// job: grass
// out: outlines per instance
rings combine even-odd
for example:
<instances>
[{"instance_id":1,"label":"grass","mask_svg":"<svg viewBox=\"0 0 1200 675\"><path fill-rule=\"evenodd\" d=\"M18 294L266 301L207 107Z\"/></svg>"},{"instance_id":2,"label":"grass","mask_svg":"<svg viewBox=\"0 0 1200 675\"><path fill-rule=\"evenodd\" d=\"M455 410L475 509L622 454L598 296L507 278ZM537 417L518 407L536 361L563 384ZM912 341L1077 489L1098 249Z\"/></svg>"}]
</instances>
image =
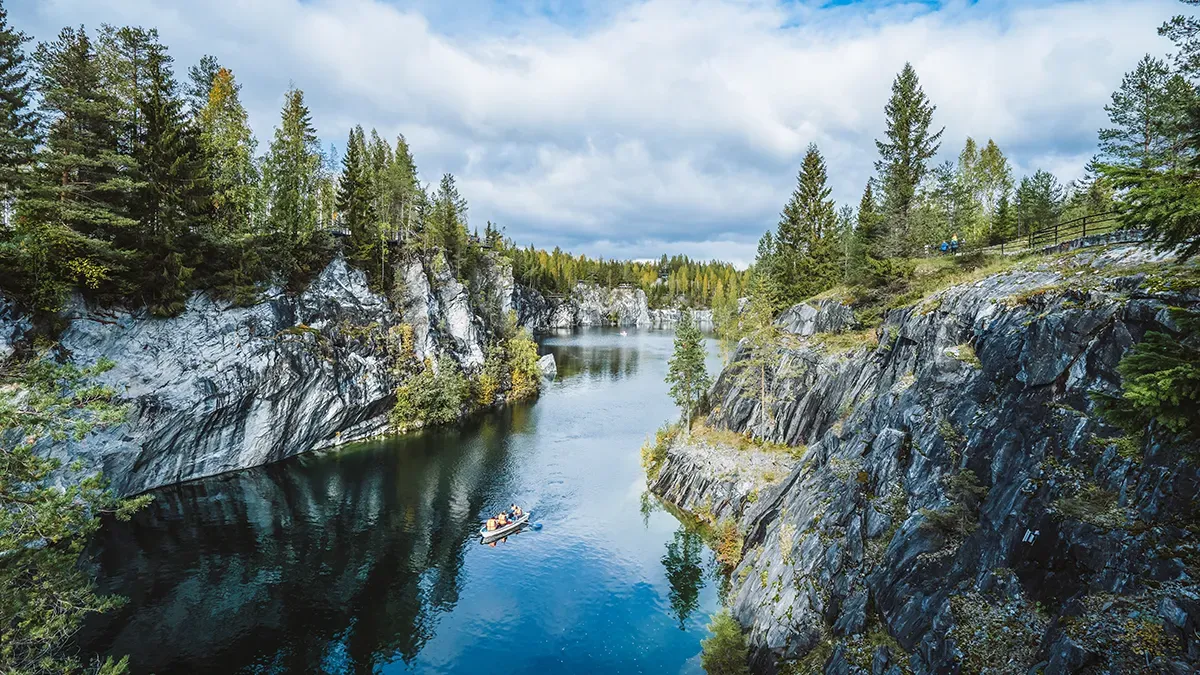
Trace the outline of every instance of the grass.
<instances>
[{"instance_id":1,"label":"grass","mask_svg":"<svg viewBox=\"0 0 1200 675\"><path fill-rule=\"evenodd\" d=\"M756 450L769 453L787 455L797 459L802 458L807 450L806 446L790 446L786 444L755 438L748 434L712 427L704 423L702 419L697 418L691 425L691 435L694 440L713 446L721 446L733 448L740 451Z\"/></svg>"},{"instance_id":2,"label":"grass","mask_svg":"<svg viewBox=\"0 0 1200 675\"><path fill-rule=\"evenodd\" d=\"M968 343L962 343L954 347L948 348L944 351L947 355L961 362L969 365L977 369L981 368L982 364L976 353L974 347Z\"/></svg>"},{"instance_id":3,"label":"grass","mask_svg":"<svg viewBox=\"0 0 1200 675\"><path fill-rule=\"evenodd\" d=\"M916 259L912 261L913 271L909 277L895 280L886 286L870 289L858 287L842 291L843 295L852 297L858 319L863 325L871 327L880 325L888 312L892 310L921 304L925 314L932 310L928 308L931 303L935 303L934 308L940 307L940 299L929 297L956 285L973 283L989 276L1012 270L1021 265L1027 258L1016 256L953 256Z\"/></svg>"},{"instance_id":4,"label":"grass","mask_svg":"<svg viewBox=\"0 0 1200 675\"><path fill-rule=\"evenodd\" d=\"M863 330L838 333L826 333L815 335L810 338L810 344L819 351L826 354L838 354L862 349L873 350L878 347L880 340L877 328L868 328Z\"/></svg>"}]
</instances>

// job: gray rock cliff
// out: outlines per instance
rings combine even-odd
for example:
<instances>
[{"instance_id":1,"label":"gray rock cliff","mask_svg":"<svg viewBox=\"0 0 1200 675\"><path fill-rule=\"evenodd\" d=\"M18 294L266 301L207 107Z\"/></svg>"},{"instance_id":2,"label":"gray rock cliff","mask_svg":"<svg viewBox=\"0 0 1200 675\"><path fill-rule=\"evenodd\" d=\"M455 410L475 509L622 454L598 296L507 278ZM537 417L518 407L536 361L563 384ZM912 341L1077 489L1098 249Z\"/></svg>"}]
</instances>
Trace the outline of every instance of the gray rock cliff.
<instances>
[{"instance_id":1,"label":"gray rock cliff","mask_svg":"<svg viewBox=\"0 0 1200 675\"><path fill-rule=\"evenodd\" d=\"M119 495L130 495L160 486L262 464L384 432L398 382L392 368L394 355L401 351L400 324L412 325L415 356L422 359L448 355L469 372L481 367L489 326L444 261L408 260L396 272L403 279L392 303L368 289L364 274L336 259L298 296L269 291L258 305L232 308L197 292L178 317L154 318L142 311L102 310L77 301L63 314L67 322L59 342L78 364L93 363L105 357L117 365L100 378L131 405L126 423L91 434L81 442L47 443L38 450L62 460L65 466L82 459L87 471L102 469ZM8 350L30 330L30 322L4 302L0 302L0 350ZM498 306L512 293L511 270L503 265L489 267Z\"/></svg>"},{"instance_id":2,"label":"gray rock cliff","mask_svg":"<svg viewBox=\"0 0 1200 675\"><path fill-rule=\"evenodd\" d=\"M945 290L911 307L890 311L878 331L853 333L831 341L820 331L848 327L840 308L792 308L779 320L801 338L774 353L765 396L742 372L745 353L740 351L714 384L709 424L807 450L778 484L748 499L753 486L724 465L742 466L734 449L696 448L683 440L671 447L651 488L687 510L707 503L738 523L745 538L743 558L732 576L729 605L748 632L756 672L773 672L784 662L795 672L866 673L1045 672L1194 672L1200 662L1200 501L1200 465L1195 448L1132 443L1100 418L1091 391L1117 391L1119 359L1149 331L1172 330L1168 307L1200 308L1195 266L1171 279L1166 258L1131 245L1049 259Z\"/></svg>"}]
</instances>

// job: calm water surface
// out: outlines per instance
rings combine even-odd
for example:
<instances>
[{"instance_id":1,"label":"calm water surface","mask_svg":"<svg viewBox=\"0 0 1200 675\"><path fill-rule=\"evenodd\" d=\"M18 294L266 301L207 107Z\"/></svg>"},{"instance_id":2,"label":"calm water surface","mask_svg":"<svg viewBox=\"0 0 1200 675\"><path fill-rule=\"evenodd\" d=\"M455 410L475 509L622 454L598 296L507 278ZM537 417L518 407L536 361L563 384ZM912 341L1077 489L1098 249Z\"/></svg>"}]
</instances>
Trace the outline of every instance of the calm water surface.
<instances>
[{"instance_id":1,"label":"calm water surface","mask_svg":"<svg viewBox=\"0 0 1200 675\"><path fill-rule=\"evenodd\" d=\"M87 625L79 638L85 653L129 654L134 672L521 673L697 673L704 625L718 604L716 570L710 551L675 519L647 498L638 447L661 423L674 415L663 380L674 337L670 332L597 330L547 338L542 345L558 359L559 377L535 404L513 407L480 419L465 429L432 432L314 455L158 491L154 503L128 523L106 523L90 549L101 590L129 597L126 606ZM533 509L544 529L514 535L492 547L478 543L479 520L515 501Z\"/></svg>"}]
</instances>

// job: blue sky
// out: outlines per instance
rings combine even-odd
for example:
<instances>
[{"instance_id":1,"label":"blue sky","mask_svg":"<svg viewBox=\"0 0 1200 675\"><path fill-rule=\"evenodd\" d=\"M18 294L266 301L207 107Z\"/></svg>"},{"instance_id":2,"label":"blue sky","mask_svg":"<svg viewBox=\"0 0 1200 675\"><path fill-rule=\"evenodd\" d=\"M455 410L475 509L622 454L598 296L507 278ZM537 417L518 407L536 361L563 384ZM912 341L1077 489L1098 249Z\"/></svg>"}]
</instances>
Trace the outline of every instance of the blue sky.
<instances>
[{"instance_id":1,"label":"blue sky","mask_svg":"<svg viewBox=\"0 0 1200 675\"><path fill-rule=\"evenodd\" d=\"M410 139L424 181L435 183L443 171L454 172L469 203L472 226L497 221L519 242L607 256L654 257L664 252L750 262L758 236L773 224L792 187L806 144L816 141L826 157L836 200L856 204L872 167L891 80L906 60L913 62L945 128L944 159L955 156L967 136L996 140L1021 174L1043 167L1070 181L1091 156L1111 92L1143 53L1166 55L1171 46L1154 31L1169 15L1188 9L1174 0L989 0L817 2L766 0L507 0L7 0L11 22L38 39L48 39L66 24L135 24L158 27L181 69L209 52L238 77L256 133L266 146L290 81L304 90L325 144L342 145L353 123Z\"/></svg>"}]
</instances>

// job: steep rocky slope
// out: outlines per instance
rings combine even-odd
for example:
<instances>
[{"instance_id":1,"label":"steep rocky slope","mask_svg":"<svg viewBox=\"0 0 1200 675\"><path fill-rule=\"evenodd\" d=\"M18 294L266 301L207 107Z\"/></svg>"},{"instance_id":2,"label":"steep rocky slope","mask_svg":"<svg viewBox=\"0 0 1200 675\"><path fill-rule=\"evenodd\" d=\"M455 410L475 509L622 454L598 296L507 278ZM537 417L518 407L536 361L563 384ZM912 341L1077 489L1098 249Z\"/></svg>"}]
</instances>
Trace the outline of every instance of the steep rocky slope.
<instances>
[{"instance_id":1,"label":"steep rocky slope","mask_svg":"<svg viewBox=\"0 0 1200 675\"><path fill-rule=\"evenodd\" d=\"M391 301L370 291L363 273L336 259L298 296L273 291L251 307L231 307L196 293L178 317L154 319L143 311L105 310L77 301L65 312L60 344L78 364L110 359L116 366L100 378L131 405L126 423L94 433L80 442L46 443L40 451L62 459L65 466L82 459L87 471L101 469L121 496L173 483L276 461L296 454L384 432L398 382L393 372L394 357L403 349L401 324L412 327L412 350L419 361L447 354L469 372L483 364L485 343L500 312L510 306L513 287L510 268L498 260L483 265L475 284L496 297L472 300L445 261L412 259L401 264L395 273L403 280ZM25 338L32 324L9 303L0 303L0 349L10 351ZM483 301L492 303L492 311L479 310Z\"/></svg>"},{"instance_id":2,"label":"steep rocky slope","mask_svg":"<svg viewBox=\"0 0 1200 675\"><path fill-rule=\"evenodd\" d=\"M609 289L580 282L565 296L547 296L535 290L521 286L516 287L513 303L521 324L538 331L594 326L648 326L652 324L644 290L624 287Z\"/></svg>"},{"instance_id":3,"label":"steep rocky slope","mask_svg":"<svg viewBox=\"0 0 1200 675\"><path fill-rule=\"evenodd\" d=\"M714 386L709 425L807 449L785 478L765 489L712 468L740 462L736 450L680 440L670 447L651 488L686 509L717 508L710 517L734 519L745 537L742 560L733 573L729 604L751 639L754 670L839 673L1193 672L1200 663L1200 502L1200 455L1196 448L1139 443L1103 423L1089 392L1118 390L1117 362L1148 331L1172 331L1169 307L1200 308L1200 273L1140 247L1089 250L1025 264L1016 269L949 288L911 307L890 311L879 330L844 332L853 317L835 305L794 309L780 319L792 334L771 356L765 378L752 369L744 344Z\"/></svg>"}]
</instances>

